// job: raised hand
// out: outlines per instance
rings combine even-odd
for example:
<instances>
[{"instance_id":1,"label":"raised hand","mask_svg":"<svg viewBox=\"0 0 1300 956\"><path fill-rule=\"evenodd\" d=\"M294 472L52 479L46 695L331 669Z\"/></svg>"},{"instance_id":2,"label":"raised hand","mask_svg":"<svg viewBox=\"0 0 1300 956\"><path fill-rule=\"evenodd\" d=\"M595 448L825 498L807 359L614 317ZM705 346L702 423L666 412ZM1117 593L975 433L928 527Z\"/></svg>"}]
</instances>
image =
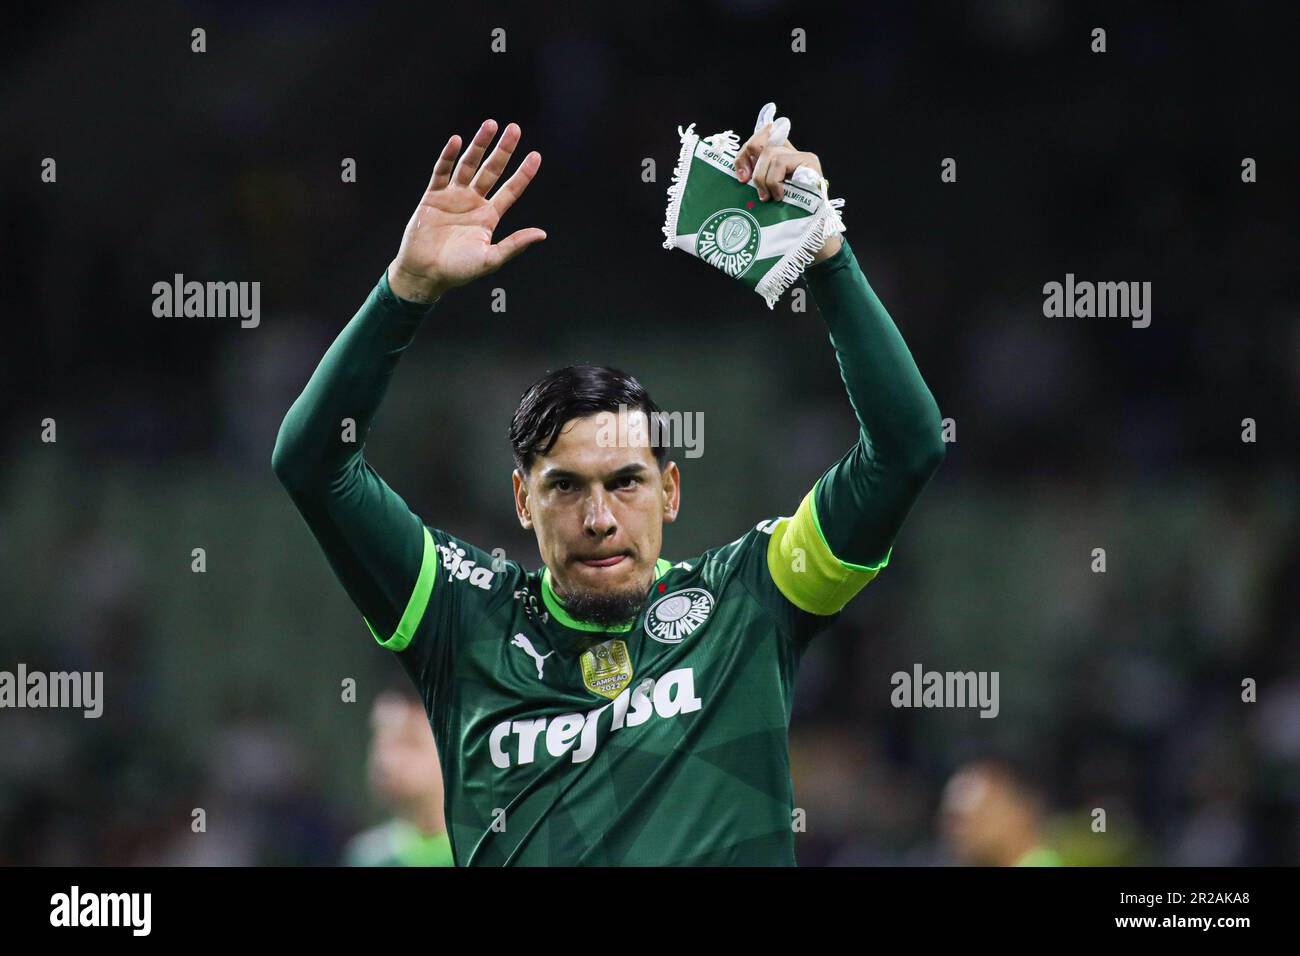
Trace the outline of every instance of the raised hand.
<instances>
[{"instance_id":1,"label":"raised hand","mask_svg":"<svg viewBox=\"0 0 1300 956\"><path fill-rule=\"evenodd\" d=\"M736 170L739 181L752 184L758 193L760 201L782 201L785 193L784 181L788 178L815 191L821 183L823 173L819 157L815 153L799 151L789 139L790 121L785 117L774 118L776 111L775 104L767 103L760 112L754 133L742 146L737 154ZM814 262L821 262L838 252L843 242L838 235L829 238L814 256Z\"/></svg>"},{"instance_id":2,"label":"raised hand","mask_svg":"<svg viewBox=\"0 0 1300 956\"><path fill-rule=\"evenodd\" d=\"M498 127L492 118L484 122L457 163L462 138L454 134L442 150L428 186L405 229L398 254L388 267L389 286L400 298L430 303L448 290L493 272L531 245L547 238L543 230L533 227L517 230L494 244L491 238L502 216L524 192L540 167L541 153L531 151L490 199L486 198L503 173L522 134L518 124L509 123L485 164L479 166Z\"/></svg>"}]
</instances>

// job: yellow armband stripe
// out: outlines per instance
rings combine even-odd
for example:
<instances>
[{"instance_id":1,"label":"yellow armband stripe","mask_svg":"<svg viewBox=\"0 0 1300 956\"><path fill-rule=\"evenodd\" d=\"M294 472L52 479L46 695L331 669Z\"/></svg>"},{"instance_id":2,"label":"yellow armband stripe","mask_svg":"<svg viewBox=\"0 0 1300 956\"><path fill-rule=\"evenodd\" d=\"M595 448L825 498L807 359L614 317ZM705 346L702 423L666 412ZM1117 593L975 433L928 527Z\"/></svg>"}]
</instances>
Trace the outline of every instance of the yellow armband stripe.
<instances>
[{"instance_id":1,"label":"yellow armband stripe","mask_svg":"<svg viewBox=\"0 0 1300 956\"><path fill-rule=\"evenodd\" d=\"M782 594L796 606L812 614L825 616L837 613L888 564L892 549L879 564L873 567L849 563L835 557L822 533L816 512L814 487L801 502L793 518L780 520L773 531L767 548L767 563L772 579Z\"/></svg>"},{"instance_id":2,"label":"yellow armband stripe","mask_svg":"<svg viewBox=\"0 0 1300 956\"><path fill-rule=\"evenodd\" d=\"M424 542L421 566L411 595L402 617L393 635L385 640L363 616L374 638L382 647L397 652L403 651L410 643L425 613L437 576L438 559L435 542L426 526L423 530Z\"/></svg>"}]
</instances>

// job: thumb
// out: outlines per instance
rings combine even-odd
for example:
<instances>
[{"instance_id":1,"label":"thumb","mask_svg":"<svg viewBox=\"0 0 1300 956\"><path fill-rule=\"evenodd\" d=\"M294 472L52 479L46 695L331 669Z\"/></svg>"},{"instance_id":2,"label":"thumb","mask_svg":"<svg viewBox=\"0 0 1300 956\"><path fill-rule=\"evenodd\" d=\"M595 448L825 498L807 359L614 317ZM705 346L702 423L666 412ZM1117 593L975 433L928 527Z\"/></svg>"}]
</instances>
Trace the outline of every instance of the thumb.
<instances>
[{"instance_id":1,"label":"thumb","mask_svg":"<svg viewBox=\"0 0 1300 956\"><path fill-rule=\"evenodd\" d=\"M491 270L496 270L517 256L530 246L547 238L546 232L538 228L531 227L515 231L500 241L488 247L488 257Z\"/></svg>"}]
</instances>

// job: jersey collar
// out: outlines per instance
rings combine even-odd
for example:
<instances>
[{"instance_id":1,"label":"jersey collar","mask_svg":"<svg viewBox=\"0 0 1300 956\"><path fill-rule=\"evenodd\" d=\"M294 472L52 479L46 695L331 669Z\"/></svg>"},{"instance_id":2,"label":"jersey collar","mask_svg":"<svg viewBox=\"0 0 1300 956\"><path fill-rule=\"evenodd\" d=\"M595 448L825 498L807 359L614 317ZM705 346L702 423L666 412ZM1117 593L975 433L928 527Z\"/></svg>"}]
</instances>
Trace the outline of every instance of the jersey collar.
<instances>
[{"instance_id":1,"label":"jersey collar","mask_svg":"<svg viewBox=\"0 0 1300 956\"><path fill-rule=\"evenodd\" d=\"M543 601L547 610L556 622L571 629L587 632L627 633L635 626L636 618L619 625L605 626L578 620L567 613L552 589L549 567L544 567L541 578L541 589ZM654 582L658 582L673 565L667 559L659 558L656 563Z\"/></svg>"}]
</instances>

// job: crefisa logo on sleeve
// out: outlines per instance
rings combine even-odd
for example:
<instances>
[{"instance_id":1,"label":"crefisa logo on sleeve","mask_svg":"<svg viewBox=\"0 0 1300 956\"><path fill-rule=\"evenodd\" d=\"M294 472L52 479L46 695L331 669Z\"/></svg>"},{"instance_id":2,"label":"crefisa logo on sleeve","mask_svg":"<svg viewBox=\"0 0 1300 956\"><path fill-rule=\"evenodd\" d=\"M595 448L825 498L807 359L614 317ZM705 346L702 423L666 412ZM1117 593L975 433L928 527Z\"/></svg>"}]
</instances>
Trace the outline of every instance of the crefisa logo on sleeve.
<instances>
[{"instance_id":1,"label":"crefisa logo on sleeve","mask_svg":"<svg viewBox=\"0 0 1300 956\"><path fill-rule=\"evenodd\" d=\"M646 613L644 625L646 633L653 639L664 644L678 644L704 624L714 607L715 601L711 593L701 588L687 588L661 598L655 602Z\"/></svg>"}]
</instances>

